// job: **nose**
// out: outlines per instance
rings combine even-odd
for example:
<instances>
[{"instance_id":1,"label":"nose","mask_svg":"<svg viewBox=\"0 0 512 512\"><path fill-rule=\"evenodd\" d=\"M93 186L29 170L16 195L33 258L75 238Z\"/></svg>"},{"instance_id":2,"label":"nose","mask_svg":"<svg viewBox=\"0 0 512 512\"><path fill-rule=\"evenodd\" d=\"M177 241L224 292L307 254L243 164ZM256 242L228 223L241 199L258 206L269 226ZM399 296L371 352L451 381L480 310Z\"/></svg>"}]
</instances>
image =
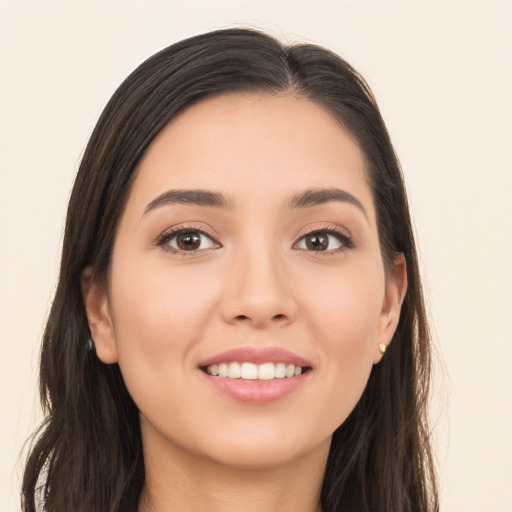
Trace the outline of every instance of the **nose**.
<instances>
[{"instance_id":1,"label":"nose","mask_svg":"<svg viewBox=\"0 0 512 512\"><path fill-rule=\"evenodd\" d=\"M284 268L285 262L263 250L254 250L249 253L240 254L230 267L227 278L222 305L222 314L225 321L231 324L246 324L259 329L277 325L283 326L291 323L296 319L298 308L293 296L291 280Z\"/></svg>"}]
</instances>

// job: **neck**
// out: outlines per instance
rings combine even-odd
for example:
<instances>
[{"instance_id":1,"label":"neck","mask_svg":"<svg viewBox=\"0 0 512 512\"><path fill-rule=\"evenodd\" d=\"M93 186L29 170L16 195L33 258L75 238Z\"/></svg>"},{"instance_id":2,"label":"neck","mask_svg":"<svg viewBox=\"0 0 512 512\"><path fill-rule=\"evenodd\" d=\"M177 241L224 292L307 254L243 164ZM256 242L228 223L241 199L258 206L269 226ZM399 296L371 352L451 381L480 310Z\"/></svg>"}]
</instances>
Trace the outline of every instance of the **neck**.
<instances>
[{"instance_id":1,"label":"neck","mask_svg":"<svg viewBox=\"0 0 512 512\"><path fill-rule=\"evenodd\" d=\"M232 467L203 458L199 460L194 456L174 447L166 454L159 449L155 450L145 446L146 481L139 505L139 512L195 512L199 510L207 510L211 512L237 512L241 510L245 512L292 512L320 512L320 493L330 442L329 438L323 445L291 461L272 467L258 468Z\"/></svg>"}]
</instances>

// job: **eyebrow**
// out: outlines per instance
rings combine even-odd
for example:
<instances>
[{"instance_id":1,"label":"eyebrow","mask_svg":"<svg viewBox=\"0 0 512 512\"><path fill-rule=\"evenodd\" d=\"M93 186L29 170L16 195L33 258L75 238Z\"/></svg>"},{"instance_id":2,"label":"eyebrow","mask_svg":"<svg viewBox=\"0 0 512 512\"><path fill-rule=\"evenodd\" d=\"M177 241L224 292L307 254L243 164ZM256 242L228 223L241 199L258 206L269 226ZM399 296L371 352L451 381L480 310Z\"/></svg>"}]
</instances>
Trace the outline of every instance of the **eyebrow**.
<instances>
[{"instance_id":1,"label":"eyebrow","mask_svg":"<svg viewBox=\"0 0 512 512\"><path fill-rule=\"evenodd\" d=\"M232 202L224 195L217 192L195 189L191 189L183 190L178 189L167 191L161 194L147 205L144 211L144 215L157 208L168 205L177 204L190 204L199 206L219 208L222 209L230 209L232 206Z\"/></svg>"},{"instance_id":2,"label":"eyebrow","mask_svg":"<svg viewBox=\"0 0 512 512\"><path fill-rule=\"evenodd\" d=\"M289 208L296 209L306 208L323 204L333 201L345 202L353 205L360 209L365 216L368 217L366 210L360 201L352 194L344 190L336 188L329 188L325 189L310 189L300 193L292 197L289 203Z\"/></svg>"},{"instance_id":3,"label":"eyebrow","mask_svg":"<svg viewBox=\"0 0 512 512\"><path fill-rule=\"evenodd\" d=\"M151 211L163 206L175 204L190 204L205 207L210 207L222 209L231 209L235 202L221 193L212 191L197 189L175 189L164 192L148 204L145 209L143 216ZM358 207L367 218L367 213L361 202L352 194L344 190L336 188L319 189L309 189L295 195L289 200L288 207L291 209L303 209L335 201L348 203Z\"/></svg>"}]
</instances>

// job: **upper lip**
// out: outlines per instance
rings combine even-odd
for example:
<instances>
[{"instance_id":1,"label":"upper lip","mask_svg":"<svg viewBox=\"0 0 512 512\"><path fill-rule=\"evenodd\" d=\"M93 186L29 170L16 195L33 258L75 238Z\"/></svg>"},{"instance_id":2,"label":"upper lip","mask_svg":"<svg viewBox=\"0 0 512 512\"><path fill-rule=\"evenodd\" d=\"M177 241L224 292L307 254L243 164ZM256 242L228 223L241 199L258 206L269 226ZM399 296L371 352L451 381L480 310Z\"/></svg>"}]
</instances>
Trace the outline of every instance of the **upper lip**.
<instances>
[{"instance_id":1,"label":"upper lip","mask_svg":"<svg viewBox=\"0 0 512 512\"><path fill-rule=\"evenodd\" d=\"M214 364L234 362L248 362L256 364L270 363L277 363L281 362L287 364L292 364L303 367L312 367L312 363L288 350L278 347L257 348L251 347L239 347L215 355L200 362L198 367L206 367Z\"/></svg>"}]
</instances>

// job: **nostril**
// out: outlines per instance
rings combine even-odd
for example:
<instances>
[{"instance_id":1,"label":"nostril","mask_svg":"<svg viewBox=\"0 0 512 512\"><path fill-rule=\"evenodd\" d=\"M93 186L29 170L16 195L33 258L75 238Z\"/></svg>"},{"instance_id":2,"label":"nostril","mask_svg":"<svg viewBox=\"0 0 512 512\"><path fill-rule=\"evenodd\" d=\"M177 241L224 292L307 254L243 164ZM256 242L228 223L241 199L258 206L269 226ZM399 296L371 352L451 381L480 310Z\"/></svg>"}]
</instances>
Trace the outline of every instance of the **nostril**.
<instances>
[{"instance_id":1,"label":"nostril","mask_svg":"<svg viewBox=\"0 0 512 512\"><path fill-rule=\"evenodd\" d=\"M272 317L272 320L278 320L285 319L286 317L286 315L282 314L277 314ZM236 318L238 320L249 320L250 318L249 316L245 315L237 315Z\"/></svg>"}]
</instances>

